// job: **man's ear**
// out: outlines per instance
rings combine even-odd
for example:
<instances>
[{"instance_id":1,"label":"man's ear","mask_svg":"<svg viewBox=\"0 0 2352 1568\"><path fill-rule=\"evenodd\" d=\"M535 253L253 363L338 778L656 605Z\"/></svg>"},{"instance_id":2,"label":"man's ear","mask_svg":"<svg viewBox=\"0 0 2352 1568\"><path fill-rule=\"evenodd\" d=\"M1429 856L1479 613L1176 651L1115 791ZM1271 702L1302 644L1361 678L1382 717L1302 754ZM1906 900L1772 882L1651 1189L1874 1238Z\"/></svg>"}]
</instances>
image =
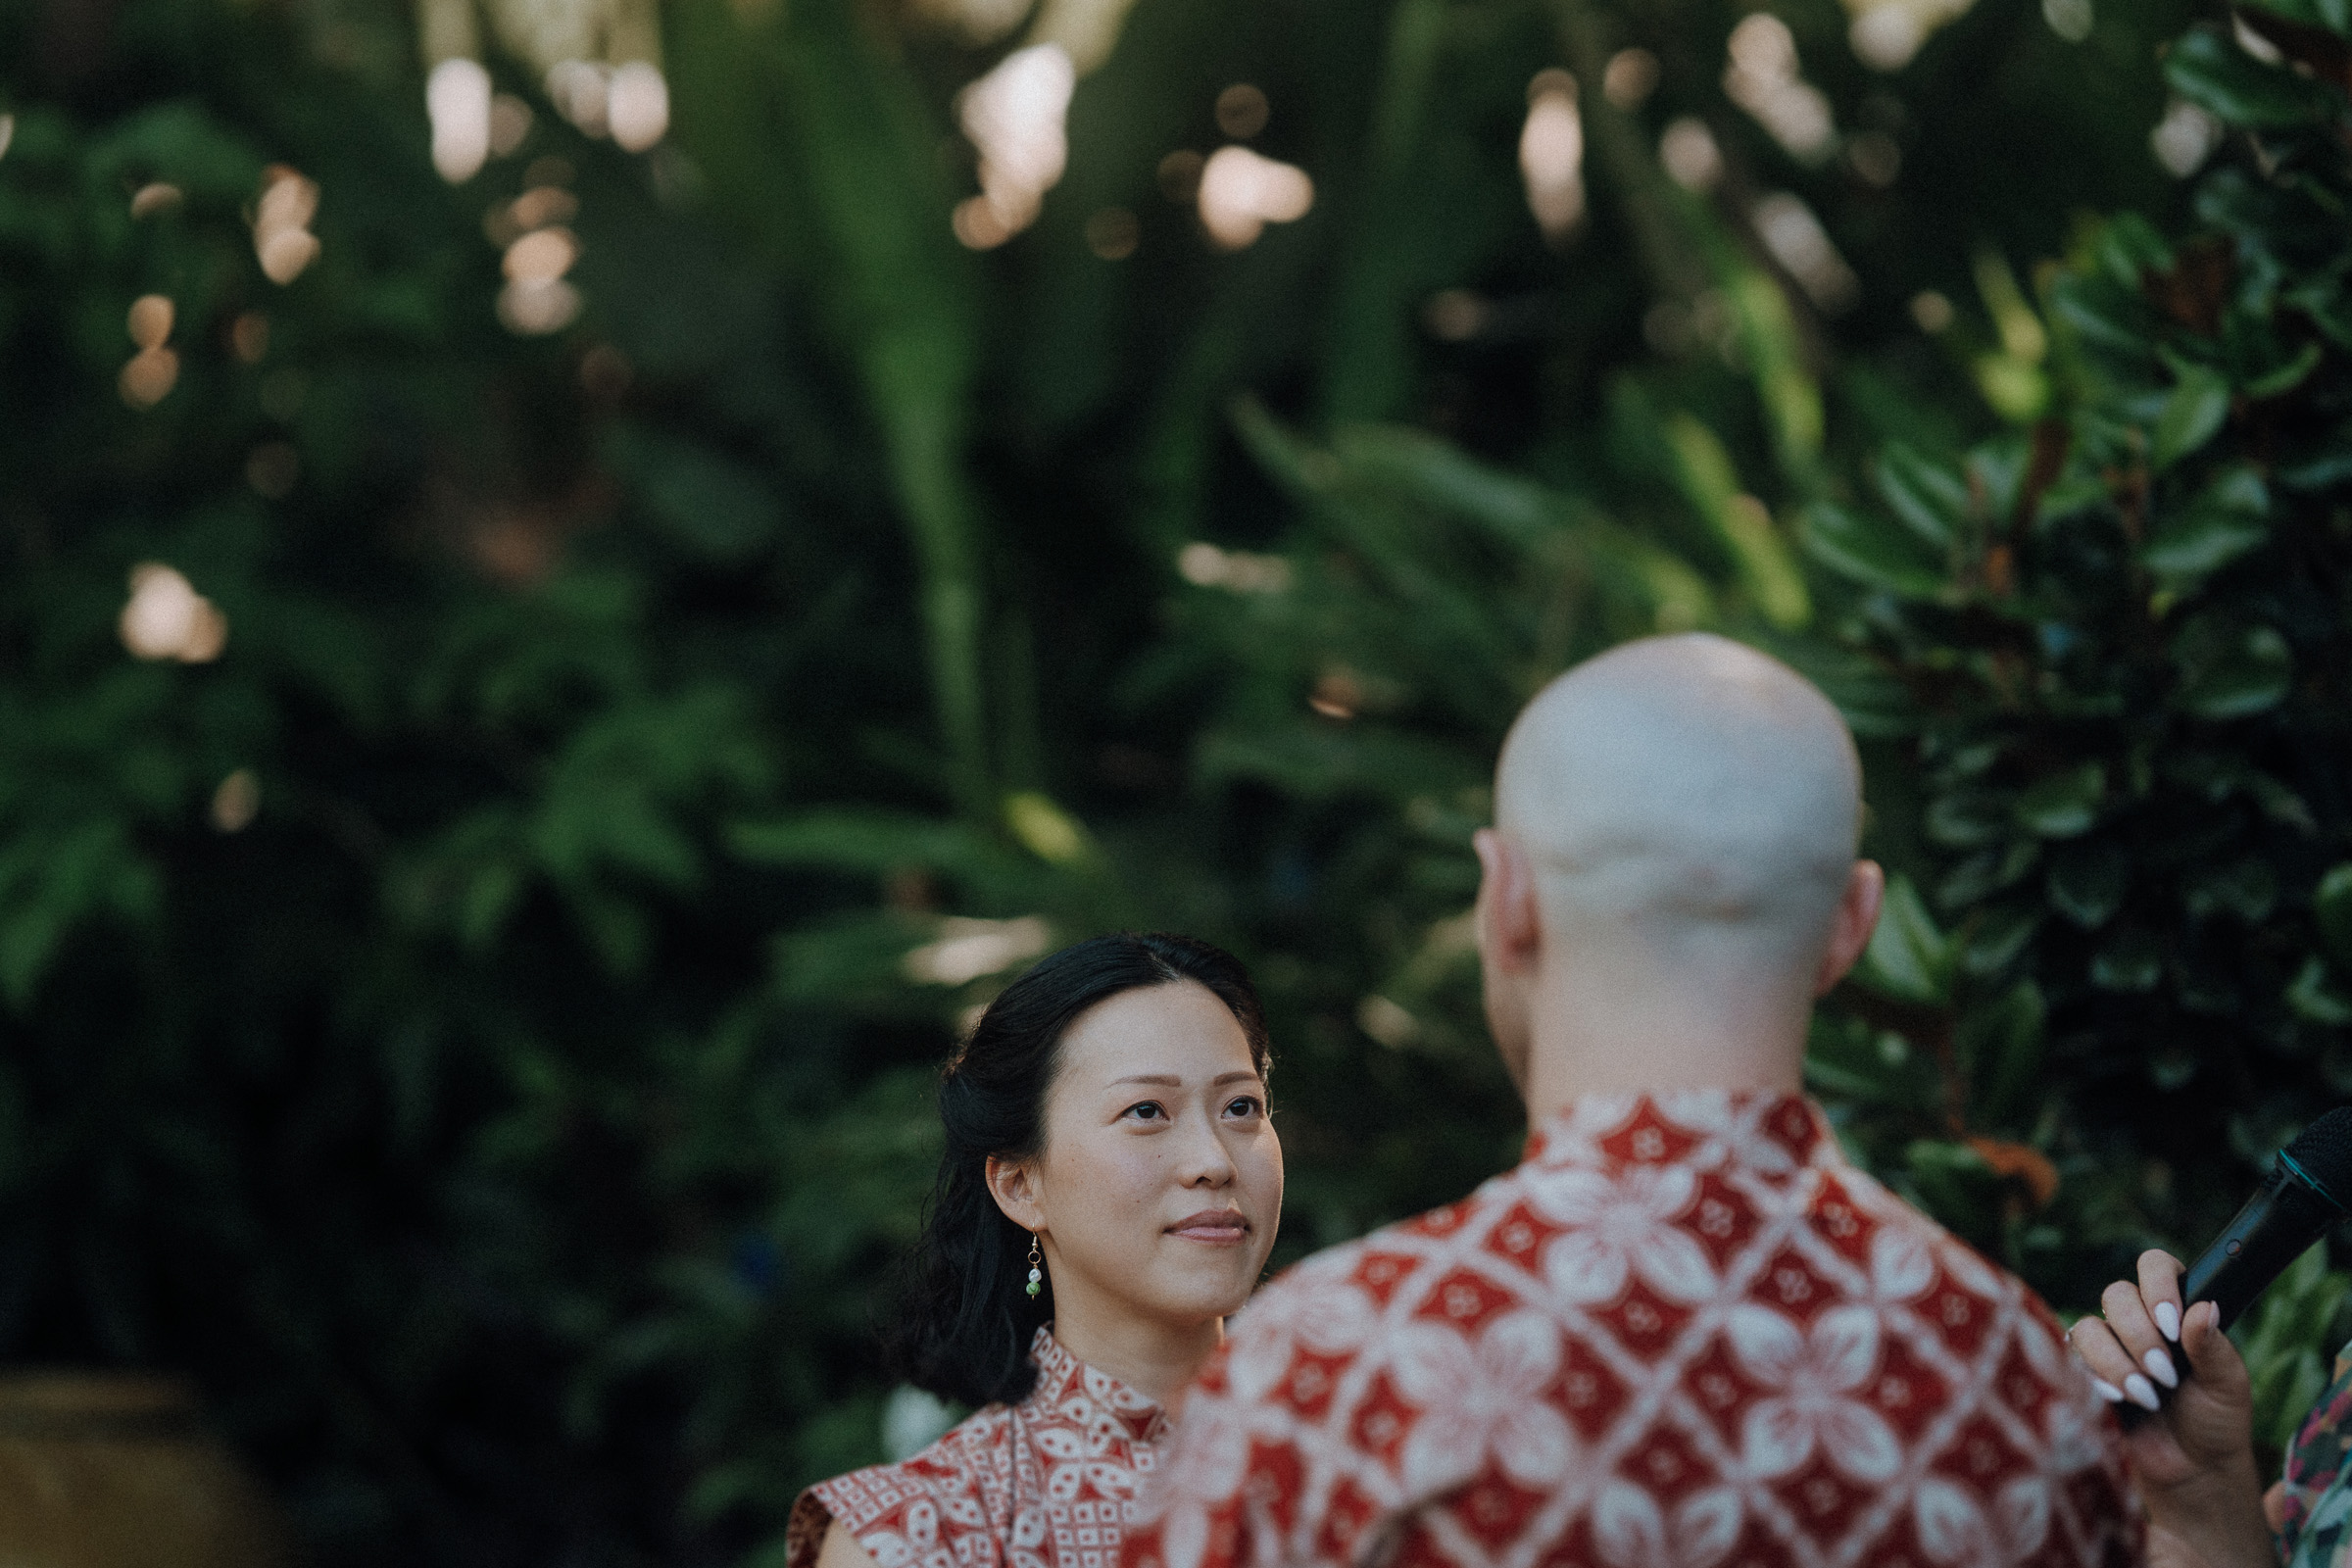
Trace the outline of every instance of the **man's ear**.
<instances>
[{"instance_id":1,"label":"man's ear","mask_svg":"<svg viewBox=\"0 0 2352 1568\"><path fill-rule=\"evenodd\" d=\"M992 1198L1002 1212L1015 1224L1035 1234L1044 1228L1045 1220L1033 1164L1027 1161L1015 1161L993 1155L987 1158L984 1169L985 1182Z\"/></svg>"},{"instance_id":2,"label":"man's ear","mask_svg":"<svg viewBox=\"0 0 2352 1568\"><path fill-rule=\"evenodd\" d=\"M1813 994L1817 999L1825 995L1844 977L1867 948L1883 907L1886 882L1883 868L1875 860L1857 859L1852 866L1834 918L1829 943L1815 978Z\"/></svg>"},{"instance_id":3,"label":"man's ear","mask_svg":"<svg viewBox=\"0 0 2352 1568\"><path fill-rule=\"evenodd\" d=\"M1476 906L1476 930L1483 960L1498 972L1517 973L1534 968L1541 944L1541 922L1533 866L1523 850L1494 829L1479 829L1473 842L1483 871Z\"/></svg>"}]
</instances>

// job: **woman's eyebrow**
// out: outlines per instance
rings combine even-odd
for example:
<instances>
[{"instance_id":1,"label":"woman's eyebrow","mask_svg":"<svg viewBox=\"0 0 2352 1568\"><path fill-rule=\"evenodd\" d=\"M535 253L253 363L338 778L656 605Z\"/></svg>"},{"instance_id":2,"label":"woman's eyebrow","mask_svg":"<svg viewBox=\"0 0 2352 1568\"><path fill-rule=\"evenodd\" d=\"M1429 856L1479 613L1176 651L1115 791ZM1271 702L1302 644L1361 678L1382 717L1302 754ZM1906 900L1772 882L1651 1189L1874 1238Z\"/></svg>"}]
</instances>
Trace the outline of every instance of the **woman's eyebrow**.
<instances>
[{"instance_id":1,"label":"woman's eyebrow","mask_svg":"<svg viewBox=\"0 0 2352 1568\"><path fill-rule=\"evenodd\" d=\"M1145 1084L1169 1087L1182 1087L1183 1079L1175 1074L1135 1074L1110 1080L1110 1085ZM1256 1082L1259 1076L1254 1071L1233 1070L1219 1075L1210 1081L1210 1086L1215 1087L1235 1082Z\"/></svg>"}]
</instances>

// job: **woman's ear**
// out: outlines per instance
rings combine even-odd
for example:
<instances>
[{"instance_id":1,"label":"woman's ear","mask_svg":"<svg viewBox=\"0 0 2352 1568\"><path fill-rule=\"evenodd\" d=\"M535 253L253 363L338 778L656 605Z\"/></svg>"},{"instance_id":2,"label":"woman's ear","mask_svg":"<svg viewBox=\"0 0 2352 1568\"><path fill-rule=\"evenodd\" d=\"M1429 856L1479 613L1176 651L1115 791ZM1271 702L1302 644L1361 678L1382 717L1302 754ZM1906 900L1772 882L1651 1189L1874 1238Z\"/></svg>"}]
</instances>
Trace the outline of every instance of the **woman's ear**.
<instances>
[{"instance_id":1,"label":"woman's ear","mask_svg":"<svg viewBox=\"0 0 2352 1568\"><path fill-rule=\"evenodd\" d=\"M992 1154L985 1162L985 1180L991 1196L1003 1213L1015 1224L1034 1234L1044 1229L1045 1217L1039 1199L1037 1175L1032 1162L1009 1160Z\"/></svg>"}]
</instances>

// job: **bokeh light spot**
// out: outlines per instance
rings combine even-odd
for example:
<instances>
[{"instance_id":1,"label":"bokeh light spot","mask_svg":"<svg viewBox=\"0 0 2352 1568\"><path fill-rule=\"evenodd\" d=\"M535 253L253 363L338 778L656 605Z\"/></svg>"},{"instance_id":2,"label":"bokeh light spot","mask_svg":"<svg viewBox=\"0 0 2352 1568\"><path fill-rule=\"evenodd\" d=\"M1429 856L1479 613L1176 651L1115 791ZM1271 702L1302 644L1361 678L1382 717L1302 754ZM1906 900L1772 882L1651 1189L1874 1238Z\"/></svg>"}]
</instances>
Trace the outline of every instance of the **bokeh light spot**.
<instances>
[{"instance_id":1,"label":"bokeh light spot","mask_svg":"<svg viewBox=\"0 0 2352 1568\"><path fill-rule=\"evenodd\" d=\"M1198 197L1200 219L1215 244L1232 251L1253 244L1267 223L1294 221L1311 210L1314 194L1312 179L1300 169L1263 157L1238 144L1221 148L1203 165Z\"/></svg>"},{"instance_id":2,"label":"bokeh light spot","mask_svg":"<svg viewBox=\"0 0 2352 1568\"><path fill-rule=\"evenodd\" d=\"M1048 43L1017 50L957 95L958 122L979 155L978 172L985 214L965 203L957 208L953 224L958 240L982 250L1000 244L1034 221L1046 191L1058 182L1066 169L1068 150L1064 122L1077 75L1070 58L1058 45Z\"/></svg>"},{"instance_id":3,"label":"bokeh light spot","mask_svg":"<svg viewBox=\"0 0 2352 1568\"><path fill-rule=\"evenodd\" d=\"M1669 123L1660 137L1659 158L1668 175L1686 189L1699 194L1712 190L1722 177L1724 167L1721 152L1710 129L1696 117L1682 117Z\"/></svg>"},{"instance_id":4,"label":"bokeh light spot","mask_svg":"<svg viewBox=\"0 0 2352 1568\"><path fill-rule=\"evenodd\" d=\"M154 181L141 186L134 194L128 206L131 219L138 220L177 206L184 198L180 187L167 182Z\"/></svg>"},{"instance_id":5,"label":"bokeh light spot","mask_svg":"<svg viewBox=\"0 0 2352 1568\"><path fill-rule=\"evenodd\" d=\"M2207 110L2180 99L2173 99L2161 121L2150 133L2150 148L2158 163L2177 178L2186 178L2200 168L2222 140L2223 127Z\"/></svg>"},{"instance_id":6,"label":"bokeh light spot","mask_svg":"<svg viewBox=\"0 0 2352 1568\"><path fill-rule=\"evenodd\" d=\"M215 829L223 834L235 834L250 826L258 814L261 803L261 792L257 775L249 768L239 768L226 775L213 793L209 813Z\"/></svg>"},{"instance_id":7,"label":"bokeh light spot","mask_svg":"<svg viewBox=\"0 0 2352 1568\"><path fill-rule=\"evenodd\" d=\"M1424 307L1422 320L1431 336L1445 342L1465 342L1475 337L1485 328L1492 315L1491 308L1481 296L1469 289L1453 288L1434 294Z\"/></svg>"},{"instance_id":8,"label":"bokeh light spot","mask_svg":"<svg viewBox=\"0 0 2352 1568\"><path fill-rule=\"evenodd\" d=\"M1584 217L1586 201L1582 172L1584 138L1575 78L1566 72L1554 69L1539 73L1530 84L1528 112L1519 146L1519 159L1529 208L1546 238L1556 241L1566 236Z\"/></svg>"},{"instance_id":9,"label":"bokeh light spot","mask_svg":"<svg viewBox=\"0 0 2352 1568\"><path fill-rule=\"evenodd\" d=\"M257 258L266 276L279 285L289 284L319 256L320 243L308 229L317 210L319 193L317 183L286 166L274 166L264 173L264 187L254 218L253 234Z\"/></svg>"},{"instance_id":10,"label":"bokeh light spot","mask_svg":"<svg viewBox=\"0 0 2352 1568\"><path fill-rule=\"evenodd\" d=\"M609 68L583 59L561 60L550 68L545 78L546 94L559 113L584 134L601 138L609 133Z\"/></svg>"},{"instance_id":11,"label":"bokeh light spot","mask_svg":"<svg viewBox=\"0 0 2352 1568\"><path fill-rule=\"evenodd\" d=\"M2042 0L2042 14L2045 22L2058 36L2071 43L2081 43L2087 39L2095 24L2095 15L2092 0Z\"/></svg>"},{"instance_id":12,"label":"bokeh light spot","mask_svg":"<svg viewBox=\"0 0 2352 1568\"><path fill-rule=\"evenodd\" d=\"M119 393L125 404L134 410L143 411L158 405L174 387L179 369L178 356L169 347L158 346L141 350L124 365L118 378Z\"/></svg>"},{"instance_id":13,"label":"bokeh light spot","mask_svg":"<svg viewBox=\"0 0 2352 1568\"><path fill-rule=\"evenodd\" d=\"M125 648L136 657L148 661L176 660L185 662L205 662L217 659L224 649L227 632L226 619L212 602L196 592L187 578L172 566L153 562L135 565L129 575L129 595L117 625Z\"/></svg>"},{"instance_id":14,"label":"bokeh light spot","mask_svg":"<svg viewBox=\"0 0 2352 1568\"><path fill-rule=\"evenodd\" d=\"M267 355L270 339L270 325L269 318L260 311L249 310L241 313L233 319L229 329L229 346L236 359L247 366L258 365Z\"/></svg>"},{"instance_id":15,"label":"bokeh light spot","mask_svg":"<svg viewBox=\"0 0 2352 1568\"><path fill-rule=\"evenodd\" d=\"M1885 188L1892 184L1900 172L1902 158L1900 147L1890 135L1881 130L1867 130L1854 135L1847 143L1845 151L1848 164L1865 183L1877 188Z\"/></svg>"},{"instance_id":16,"label":"bokeh light spot","mask_svg":"<svg viewBox=\"0 0 2352 1568\"><path fill-rule=\"evenodd\" d=\"M1658 85L1661 70L1657 57L1648 50L1636 47L1620 50L1610 57L1604 69L1602 83L1603 94L1609 103L1620 109L1631 110L1646 100Z\"/></svg>"},{"instance_id":17,"label":"bokeh light spot","mask_svg":"<svg viewBox=\"0 0 2352 1568\"><path fill-rule=\"evenodd\" d=\"M502 262L504 275L514 283L540 284L552 282L564 276L578 258L579 248L576 238L567 227L550 226L522 234L507 247Z\"/></svg>"},{"instance_id":18,"label":"bokeh light spot","mask_svg":"<svg viewBox=\"0 0 2352 1568\"><path fill-rule=\"evenodd\" d=\"M1263 130L1270 118L1270 104L1266 94L1253 84L1238 83L1224 89L1216 98L1214 114L1218 128L1225 136L1237 140L1248 140Z\"/></svg>"},{"instance_id":19,"label":"bokeh light spot","mask_svg":"<svg viewBox=\"0 0 2352 1568\"><path fill-rule=\"evenodd\" d=\"M1827 97L1800 76L1797 49L1788 24L1768 12L1753 12L1733 28L1726 45L1728 61L1723 79L1725 94L1759 122L1788 152L1801 160L1813 161L1828 151L1836 126Z\"/></svg>"},{"instance_id":20,"label":"bokeh light spot","mask_svg":"<svg viewBox=\"0 0 2352 1568\"><path fill-rule=\"evenodd\" d=\"M1226 550L1203 540L1186 544L1177 554L1176 564L1180 576L1195 586L1222 588L1236 593L1268 594L1288 591L1294 578L1289 561L1279 556Z\"/></svg>"},{"instance_id":21,"label":"bokeh light spot","mask_svg":"<svg viewBox=\"0 0 2352 1568\"><path fill-rule=\"evenodd\" d=\"M497 312L502 324L520 335L546 335L560 330L576 318L584 301L576 287L559 277L539 280L512 280L501 290L497 300Z\"/></svg>"},{"instance_id":22,"label":"bokeh light spot","mask_svg":"<svg viewBox=\"0 0 2352 1568\"><path fill-rule=\"evenodd\" d=\"M1204 162L1202 155L1191 149L1179 149L1168 154L1161 159L1155 170L1156 182L1162 194L1172 203L1189 206L1196 201Z\"/></svg>"},{"instance_id":23,"label":"bokeh light spot","mask_svg":"<svg viewBox=\"0 0 2352 1568\"><path fill-rule=\"evenodd\" d=\"M170 338L174 320L174 309L172 299L160 294L147 294L133 301L126 314L126 330L131 341L140 349L152 349L162 346Z\"/></svg>"},{"instance_id":24,"label":"bokeh light spot","mask_svg":"<svg viewBox=\"0 0 2352 1568\"><path fill-rule=\"evenodd\" d=\"M492 122L492 85L487 71L474 59L456 57L440 61L429 73L426 83L427 110L431 128L431 158L437 172L450 183L462 183L480 170L490 151Z\"/></svg>"},{"instance_id":25,"label":"bokeh light spot","mask_svg":"<svg viewBox=\"0 0 2352 1568\"><path fill-rule=\"evenodd\" d=\"M1759 200L1749 214L1756 232L1769 254L1793 277L1813 304L1827 314L1838 314L1852 307L1859 297L1859 278L1838 251L1815 215L1801 199L1788 192L1775 192Z\"/></svg>"},{"instance_id":26,"label":"bokeh light spot","mask_svg":"<svg viewBox=\"0 0 2352 1568\"><path fill-rule=\"evenodd\" d=\"M512 94L500 93L494 96L491 103L489 126L489 150L493 156L503 158L514 154L527 138L536 117L525 101Z\"/></svg>"},{"instance_id":27,"label":"bokeh light spot","mask_svg":"<svg viewBox=\"0 0 2352 1568\"><path fill-rule=\"evenodd\" d=\"M670 112L669 92L661 71L646 61L624 63L612 74L607 88L609 129L615 143L625 151L641 154L656 145L667 131Z\"/></svg>"}]
</instances>

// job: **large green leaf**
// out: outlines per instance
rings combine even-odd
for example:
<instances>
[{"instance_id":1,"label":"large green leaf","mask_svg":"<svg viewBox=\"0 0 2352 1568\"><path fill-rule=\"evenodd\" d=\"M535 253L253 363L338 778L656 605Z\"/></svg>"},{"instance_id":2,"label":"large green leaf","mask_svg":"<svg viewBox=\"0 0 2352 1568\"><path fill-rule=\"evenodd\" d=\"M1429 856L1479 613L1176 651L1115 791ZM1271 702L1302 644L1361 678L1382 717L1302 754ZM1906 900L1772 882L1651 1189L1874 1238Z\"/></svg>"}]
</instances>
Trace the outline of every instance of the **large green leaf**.
<instances>
[{"instance_id":1,"label":"large green leaf","mask_svg":"<svg viewBox=\"0 0 2352 1568\"><path fill-rule=\"evenodd\" d=\"M1954 1035L1972 1080L1972 1121L1981 1126L2013 1125L2030 1120L2036 1106L2034 1091L2043 1056L2042 1046L2047 1008L2042 992L2032 980L2021 981L1993 1000L1971 1008Z\"/></svg>"},{"instance_id":2,"label":"large green leaf","mask_svg":"<svg viewBox=\"0 0 2352 1568\"><path fill-rule=\"evenodd\" d=\"M2141 552L2142 564L2177 587L2187 586L2262 545L2269 537L2267 487L2255 469L2240 466L2226 471L2189 504L2162 520Z\"/></svg>"},{"instance_id":3,"label":"large green leaf","mask_svg":"<svg viewBox=\"0 0 2352 1568\"><path fill-rule=\"evenodd\" d=\"M2017 819L2030 830L2045 838L2070 838L2080 836L2093 825L2106 791L2107 780L2105 767L2094 760L2041 778L2020 794L2013 808Z\"/></svg>"},{"instance_id":4,"label":"large green leaf","mask_svg":"<svg viewBox=\"0 0 2352 1568\"><path fill-rule=\"evenodd\" d=\"M620 472L633 480L650 517L691 551L720 563L741 563L772 539L781 520L781 503L770 484L756 470L702 443L635 424L621 424L611 435L611 452Z\"/></svg>"},{"instance_id":5,"label":"large green leaf","mask_svg":"<svg viewBox=\"0 0 2352 1568\"><path fill-rule=\"evenodd\" d=\"M2219 431L2230 409L2230 390L2227 379L2217 372L2202 368L2187 368L2159 411L2150 439L2150 464L2159 471L2169 467L2180 459L2199 449Z\"/></svg>"},{"instance_id":6,"label":"large green leaf","mask_svg":"<svg viewBox=\"0 0 2352 1568\"><path fill-rule=\"evenodd\" d=\"M1948 998L1956 953L1953 939L1938 928L1909 878L1898 875L1889 878L1880 918L1862 957L1852 972L1853 980L1866 988L1896 1000L1925 1004L1939 1004Z\"/></svg>"},{"instance_id":7,"label":"large green leaf","mask_svg":"<svg viewBox=\"0 0 2352 1568\"><path fill-rule=\"evenodd\" d=\"M1868 512L1833 503L1818 503L1803 513L1801 535L1803 548L1826 567L1872 587L1886 589L1910 598L1931 599L1942 596L1947 586L1941 564L1908 530Z\"/></svg>"},{"instance_id":8,"label":"large green leaf","mask_svg":"<svg viewBox=\"0 0 2352 1568\"><path fill-rule=\"evenodd\" d=\"M2254 59L2226 34L2216 28L2198 27L2178 40L2166 56L2163 74L2174 91L2231 125L2255 129L2280 128L2307 123L2342 112L2345 103L2339 90Z\"/></svg>"},{"instance_id":9,"label":"large green leaf","mask_svg":"<svg viewBox=\"0 0 2352 1568\"><path fill-rule=\"evenodd\" d=\"M2261 625L2237 628L2210 620L2189 625L2174 642L2175 658L2181 667L2182 680L2174 697L2182 711L2204 719L2230 719L2249 716L2275 708L2290 690L2294 667L2293 655L2284 637L2273 627Z\"/></svg>"},{"instance_id":10,"label":"large green leaf","mask_svg":"<svg viewBox=\"0 0 2352 1568\"><path fill-rule=\"evenodd\" d=\"M1810 618L1810 602L1801 574L1763 503L1741 489L1730 456L1718 435L1690 414L1676 414L1666 421L1665 437L1680 486L1730 557L1753 604L1773 626L1786 632L1801 626Z\"/></svg>"},{"instance_id":11,"label":"large green leaf","mask_svg":"<svg viewBox=\"0 0 2352 1568\"><path fill-rule=\"evenodd\" d=\"M1936 462L1899 443L1881 452L1875 466L1876 487L1896 518L1936 556L1947 558L1965 529L1970 503L1967 480L1954 468Z\"/></svg>"},{"instance_id":12,"label":"large green leaf","mask_svg":"<svg viewBox=\"0 0 2352 1568\"><path fill-rule=\"evenodd\" d=\"M2102 840L2071 846L2051 857L2046 880L2049 902L2067 918L2083 929L2094 929L2105 923L2121 906L2129 884L2130 860L2119 845Z\"/></svg>"},{"instance_id":13,"label":"large green leaf","mask_svg":"<svg viewBox=\"0 0 2352 1568\"><path fill-rule=\"evenodd\" d=\"M2337 961L2352 971L2352 860L2334 866L2321 877L2314 895L2314 912L2323 938Z\"/></svg>"},{"instance_id":14,"label":"large green leaf","mask_svg":"<svg viewBox=\"0 0 2352 1568\"><path fill-rule=\"evenodd\" d=\"M2278 16L2307 26L2326 27L2340 33L2352 32L2352 0L2255 0L2249 9Z\"/></svg>"}]
</instances>

